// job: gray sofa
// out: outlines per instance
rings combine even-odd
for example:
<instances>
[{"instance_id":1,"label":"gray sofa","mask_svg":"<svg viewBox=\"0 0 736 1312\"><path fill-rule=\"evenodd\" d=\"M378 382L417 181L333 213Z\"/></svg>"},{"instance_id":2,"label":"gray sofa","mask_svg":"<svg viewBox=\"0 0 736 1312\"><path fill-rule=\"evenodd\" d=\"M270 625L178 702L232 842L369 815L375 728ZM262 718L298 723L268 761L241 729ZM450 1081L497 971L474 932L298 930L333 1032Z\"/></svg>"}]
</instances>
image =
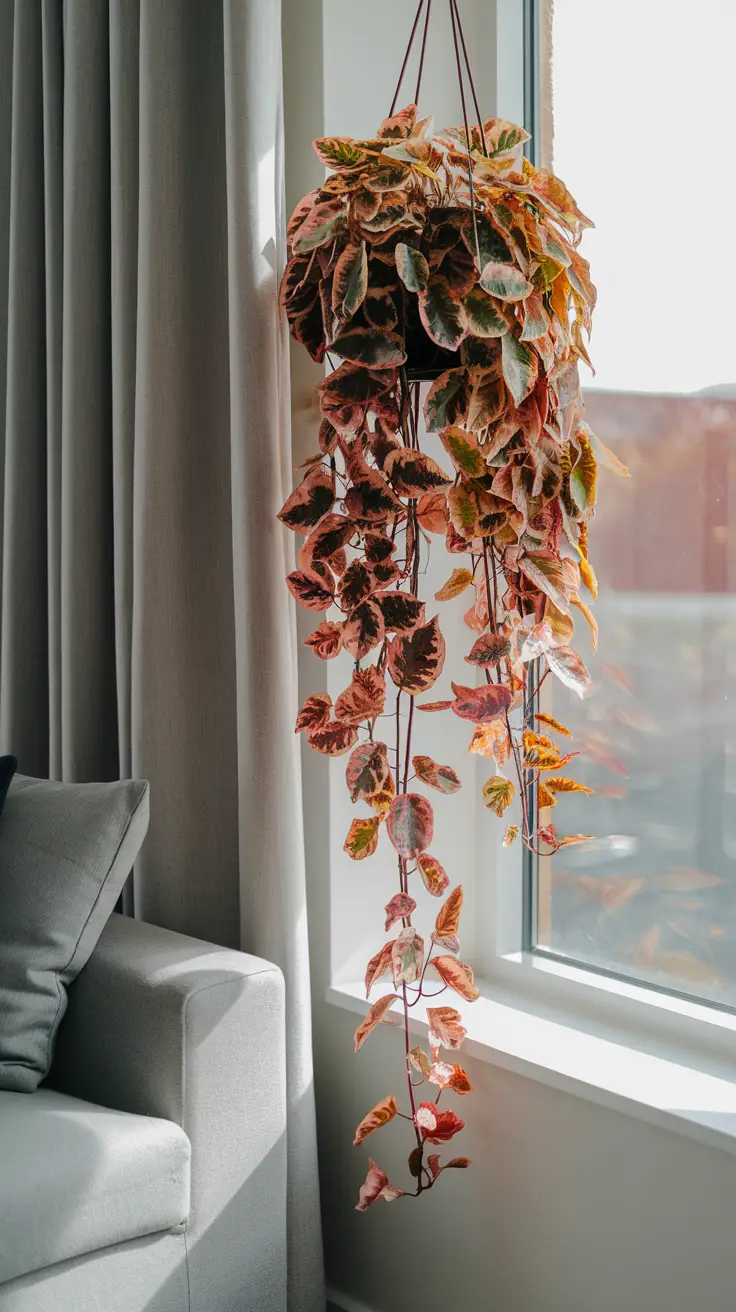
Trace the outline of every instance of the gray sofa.
<instances>
[{"instance_id":1,"label":"gray sofa","mask_svg":"<svg viewBox=\"0 0 736 1312\"><path fill-rule=\"evenodd\" d=\"M219 948L115 915L109 922L89 962L71 988L50 1077L35 1094L0 1091L0 1312L284 1312L286 1296L285 1223L285 1079L283 979L277 967L258 958Z\"/></svg>"}]
</instances>

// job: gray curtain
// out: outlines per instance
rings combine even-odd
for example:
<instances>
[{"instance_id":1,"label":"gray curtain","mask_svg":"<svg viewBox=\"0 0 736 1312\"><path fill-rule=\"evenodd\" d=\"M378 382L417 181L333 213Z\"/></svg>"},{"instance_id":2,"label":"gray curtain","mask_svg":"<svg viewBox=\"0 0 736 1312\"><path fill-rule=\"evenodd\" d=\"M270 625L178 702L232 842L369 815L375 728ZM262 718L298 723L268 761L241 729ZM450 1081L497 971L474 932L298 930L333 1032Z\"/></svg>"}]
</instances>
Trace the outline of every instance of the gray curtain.
<instances>
[{"instance_id":1,"label":"gray curtain","mask_svg":"<svg viewBox=\"0 0 736 1312\"><path fill-rule=\"evenodd\" d=\"M290 546L273 518L290 486L287 358L275 301L283 241L280 4L271 0L0 0L0 749L17 754L22 772L79 781L138 775L151 780L151 831L128 892L128 908L143 919L267 956L282 965L288 982L290 1312L323 1312L313 1112L306 921L299 770L293 731L297 678L295 630L284 579Z\"/></svg>"}]
</instances>

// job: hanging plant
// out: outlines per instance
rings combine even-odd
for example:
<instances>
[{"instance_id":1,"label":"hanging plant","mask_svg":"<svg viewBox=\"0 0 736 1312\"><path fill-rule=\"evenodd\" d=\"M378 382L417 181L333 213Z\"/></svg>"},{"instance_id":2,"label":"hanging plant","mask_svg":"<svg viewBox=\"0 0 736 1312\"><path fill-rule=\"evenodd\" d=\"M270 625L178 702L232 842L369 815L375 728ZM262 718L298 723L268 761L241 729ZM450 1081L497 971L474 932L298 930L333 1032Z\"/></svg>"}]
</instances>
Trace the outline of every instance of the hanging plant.
<instances>
[{"instance_id":1,"label":"hanging plant","mask_svg":"<svg viewBox=\"0 0 736 1312\"><path fill-rule=\"evenodd\" d=\"M471 1003L478 995L471 968L458 957L462 895L433 851L432 791L453 794L462 784L454 769L416 751L417 715L447 712L469 722L469 750L493 761L482 801L501 818L518 795L521 823L505 825L504 847L519 839L533 852L549 854L588 836L560 835L545 811L563 792L588 791L562 772L576 754L559 745L569 731L547 714L534 714L537 689L550 672L583 697L589 688L589 674L572 644L575 610L597 631L584 594L596 595L596 578L588 557L587 524L596 503L596 440L583 421L578 372L596 298L587 263L577 248L587 220L560 179L523 157L528 133L501 118L433 134L414 104L390 115L371 140L331 138L315 141L315 152L333 173L297 206L288 227L288 257L280 298L294 336L316 361L341 359L320 386L319 451L305 463L307 472L280 512L282 523L305 537L287 585L299 604L316 613L328 612L306 642L325 661L346 650L355 661L350 682L333 703L324 691L307 697L295 726L319 753L346 757L346 784L357 810L344 849L355 862L372 856L381 842L393 846L398 887L385 908L385 941L366 966L366 994L388 973L394 989L374 1003L354 1036L356 1052L396 1002L403 1009L407 1103L403 1112L391 1094L370 1111L356 1130L356 1145L401 1114L410 1122L414 1143L408 1163L412 1189L396 1189L372 1160L357 1208L433 1188L444 1170L469 1166L465 1156L443 1162L433 1148L447 1144L464 1126L454 1111L438 1107L445 1091L466 1095L471 1080L454 1058L467 1032L456 1008L433 1000L447 989ZM432 537L445 540L450 575L434 599L441 604L466 592L469 651L445 701L431 698L446 660L440 621L420 595L420 576ZM410 1010L428 996L429 1052L409 1043ZM413 922L422 887L441 902L428 943ZM423 405L424 427L445 449L442 464L421 449L420 381L431 381Z\"/></svg>"}]
</instances>

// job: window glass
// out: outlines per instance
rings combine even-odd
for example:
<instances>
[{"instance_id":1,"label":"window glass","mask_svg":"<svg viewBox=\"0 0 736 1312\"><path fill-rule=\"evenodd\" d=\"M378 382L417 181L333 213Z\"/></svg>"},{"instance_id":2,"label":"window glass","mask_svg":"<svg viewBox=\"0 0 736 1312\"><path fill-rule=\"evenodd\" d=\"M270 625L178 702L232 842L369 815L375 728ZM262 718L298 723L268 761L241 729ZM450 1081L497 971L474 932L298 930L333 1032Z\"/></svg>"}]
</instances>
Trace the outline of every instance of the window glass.
<instances>
[{"instance_id":1,"label":"window glass","mask_svg":"<svg viewBox=\"0 0 736 1312\"><path fill-rule=\"evenodd\" d=\"M600 649L593 655L578 623L579 646L597 686L583 703L546 680L547 709L568 724L581 751L574 774L595 791L589 796L564 796L547 816L561 833L592 832L595 842L562 851L539 867L537 945L583 962L732 1006L736 1005L736 266L731 235L735 207L733 53L736 43L735 0L701 0L697 6L672 0L619 0L614 4L556 0L546 8L542 96L545 136L552 164L596 226L581 245L599 292L590 351L597 372L586 383L587 418L593 430L631 469L630 480L600 470L598 511L590 527L591 556L599 581Z\"/></svg>"}]
</instances>

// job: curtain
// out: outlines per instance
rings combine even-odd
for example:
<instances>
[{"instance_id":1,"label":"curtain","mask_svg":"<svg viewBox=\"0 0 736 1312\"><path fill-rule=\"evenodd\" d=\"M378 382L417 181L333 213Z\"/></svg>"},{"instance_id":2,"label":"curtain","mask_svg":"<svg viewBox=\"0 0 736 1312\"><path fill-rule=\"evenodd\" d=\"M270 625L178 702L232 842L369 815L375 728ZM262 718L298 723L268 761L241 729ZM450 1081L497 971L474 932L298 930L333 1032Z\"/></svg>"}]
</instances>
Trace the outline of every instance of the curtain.
<instances>
[{"instance_id":1,"label":"curtain","mask_svg":"<svg viewBox=\"0 0 736 1312\"><path fill-rule=\"evenodd\" d=\"M274 516L290 487L287 359L276 299L283 240L280 4L275 0L0 0L0 749L16 753L23 773L74 780L138 776L151 780L150 834L127 893L129 910L146 920L262 955L281 964L287 980L289 1135L289 1312L323 1312L313 1107L304 867L298 756L293 731L297 682L295 625L284 582L290 547Z\"/></svg>"}]
</instances>

